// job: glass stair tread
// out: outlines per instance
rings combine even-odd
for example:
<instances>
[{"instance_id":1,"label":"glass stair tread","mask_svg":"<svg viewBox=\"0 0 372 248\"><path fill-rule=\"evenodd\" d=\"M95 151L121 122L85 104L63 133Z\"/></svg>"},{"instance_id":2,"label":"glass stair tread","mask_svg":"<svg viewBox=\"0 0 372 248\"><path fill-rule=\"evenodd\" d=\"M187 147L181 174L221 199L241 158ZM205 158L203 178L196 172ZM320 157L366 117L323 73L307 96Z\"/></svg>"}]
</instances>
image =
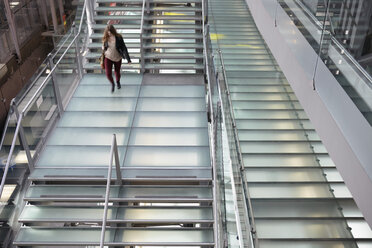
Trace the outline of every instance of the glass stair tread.
<instances>
[{"instance_id":1,"label":"glass stair tread","mask_svg":"<svg viewBox=\"0 0 372 248\"><path fill-rule=\"evenodd\" d=\"M286 218L290 219L291 218L359 218L363 217L360 211L352 199L344 200L336 199L333 201L325 201L319 200L311 202L304 200L258 200L252 199L252 205L254 212L256 218L274 218L272 219ZM340 206L342 209L342 213L339 209Z\"/></svg>"},{"instance_id":2,"label":"glass stair tread","mask_svg":"<svg viewBox=\"0 0 372 248\"><path fill-rule=\"evenodd\" d=\"M192 85L176 85L178 86L163 85L159 86L159 85L154 86L148 85L143 85L141 88L140 97L185 97L193 97L197 98L204 97L205 95L205 91L204 86Z\"/></svg>"},{"instance_id":3,"label":"glass stair tread","mask_svg":"<svg viewBox=\"0 0 372 248\"><path fill-rule=\"evenodd\" d=\"M308 119L307 115L306 114L303 110L290 110L292 109L286 110L249 110L238 109L234 110L234 115L236 119ZM287 133L290 135L289 131Z\"/></svg>"},{"instance_id":4,"label":"glass stair tread","mask_svg":"<svg viewBox=\"0 0 372 248\"><path fill-rule=\"evenodd\" d=\"M78 112L68 111L63 114L61 119L57 125L59 127L119 127L117 128L125 127L129 127L133 117L133 113L129 112L106 112L108 111L100 112L97 111L93 112Z\"/></svg>"},{"instance_id":5,"label":"glass stair tread","mask_svg":"<svg viewBox=\"0 0 372 248\"><path fill-rule=\"evenodd\" d=\"M197 34L193 33L187 34L189 33L163 33L159 34L145 34L144 33L143 38L148 39L201 39L203 38L202 34Z\"/></svg>"},{"instance_id":6,"label":"glass stair tread","mask_svg":"<svg viewBox=\"0 0 372 248\"><path fill-rule=\"evenodd\" d=\"M130 65L125 62L124 62L121 67L121 69L134 70L139 70L141 68L140 64L137 64L133 62ZM84 64L84 69L91 70L103 70L98 62L96 63L88 63ZM115 93L117 92L119 91L115 91ZM110 93L112 92L107 91ZM110 82L106 83L109 84L109 83ZM132 54L131 52L130 54Z\"/></svg>"},{"instance_id":7,"label":"glass stair tread","mask_svg":"<svg viewBox=\"0 0 372 248\"><path fill-rule=\"evenodd\" d=\"M200 30L202 29L202 25L198 24L189 24L181 23L181 22L177 24L176 23L168 24L149 24L143 25L143 27L145 30L162 29L190 29L194 30L196 29Z\"/></svg>"},{"instance_id":8,"label":"glass stair tread","mask_svg":"<svg viewBox=\"0 0 372 248\"><path fill-rule=\"evenodd\" d=\"M3 244L6 240L10 231L10 228L5 226L1 226L0 229L0 244Z\"/></svg>"},{"instance_id":9,"label":"glass stair tread","mask_svg":"<svg viewBox=\"0 0 372 248\"><path fill-rule=\"evenodd\" d=\"M261 239L259 240L260 246L262 248L328 248L351 247L355 247L355 240L342 240L344 241L332 240L322 241L311 239L305 241L295 240L287 241L289 240L267 240ZM357 243L359 248L367 248L372 246L372 242L368 242L358 241Z\"/></svg>"},{"instance_id":10,"label":"glass stair tread","mask_svg":"<svg viewBox=\"0 0 372 248\"><path fill-rule=\"evenodd\" d=\"M120 33L120 29L140 29L140 24L116 24L115 27ZM101 30L103 32L107 25L105 24L92 24L92 29L95 30ZM101 47L102 49L102 44Z\"/></svg>"},{"instance_id":11,"label":"glass stair tread","mask_svg":"<svg viewBox=\"0 0 372 248\"><path fill-rule=\"evenodd\" d=\"M77 97L105 97L109 98L122 97L137 97L139 92L139 86L133 85L127 85L123 86L120 90L115 90L115 92L111 94L111 86L107 79L107 86L94 85L80 85L77 89L74 95L75 99Z\"/></svg>"},{"instance_id":12,"label":"glass stair tread","mask_svg":"<svg viewBox=\"0 0 372 248\"><path fill-rule=\"evenodd\" d=\"M140 33L126 33L121 35L126 39L139 39L140 37ZM94 33L89 36L91 40L92 39L102 39L103 35L103 33ZM132 58L132 54L130 54L131 56ZM120 33L119 30L118 32Z\"/></svg>"},{"instance_id":13,"label":"glass stair tread","mask_svg":"<svg viewBox=\"0 0 372 248\"><path fill-rule=\"evenodd\" d=\"M200 0L153 0L153 3L199 3L202 1ZM97 3L131 3L142 4L142 1L140 0L97 0Z\"/></svg>"},{"instance_id":14,"label":"glass stair tread","mask_svg":"<svg viewBox=\"0 0 372 248\"><path fill-rule=\"evenodd\" d=\"M117 111L121 112L124 111L134 111L136 104L136 98L125 98L125 99L117 97L89 97L83 96L85 97L73 97L70 101L65 111L112 111L110 112ZM126 92L125 86L123 86L123 91Z\"/></svg>"},{"instance_id":15,"label":"glass stair tread","mask_svg":"<svg viewBox=\"0 0 372 248\"><path fill-rule=\"evenodd\" d=\"M157 16L148 16L143 18L148 21L165 20L170 20L181 21L185 20L200 21L202 20L202 17L200 16L194 15L196 16L186 15L161 15ZM175 14L177 14L176 12Z\"/></svg>"},{"instance_id":16,"label":"glass stair tread","mask_svg":"<svg viewBox=\"0 0 372 248\"><path fill-rule=\"evenodd\" d=\"M88 53L85 57L85 58L90 59L99 59L102 53L100 52L88 52ZM132 53L131 51L130 55L131 59L135 58L139 59L141 57L140 53ZM102 38L102 35L99 36Z\"/></svg>"},{"instance_id":17,"label":"glass stair tread","mask_svg":"<svg viewBox=\"0 0 372 248\"><path fill-rule=\"evenodd\" d=\"M105 245L162 245L181 245L185 246L190 245L202 246L203 245L210 246L214 245L213 240L213 229L208 228L198 229L181 229L145 228L147 229L139 228L134 229L126 228L106 228ZM33 245L42 246L60 245L99 246L101 228L27 228L23 227L20 230L14 242L14 244L21 247Z\"/></svg>"},{"instance_id":18,"label":"glass stair tread","mask_svg":"<svg viewBox=\"0 0 372 248\"><path fill-rule=\"evenodd\" d=\"M303 110L302 106L297 102L289 101L288 102L284 101L232 101L235 110Z\"/></svg>"},{"instance_id":19,"label":"glass stair tread","mask_svg":"<svg viewBox=\"0 0 372 248\"><path fill-rule=\"evenodd\" d=\"M235 93L253 93L251 92L260 93L293 93L293 90L288 86L265 86L267 85L260 86L254 85L256 86L244 85L240 85L238 86L234 85L230 85L229 88L230 92Z\"/></svg>"},{"instance_id":20,"label":"glass stair tread","mask_svg":"<svg viewBox=\"0 0 372 248\"><path fill-rule=\"evenodd\" d=\"M62 146L69 146L73 145L82 146L111 146L112 142L112 134L116 134L116 137L118 146L123 146L127 145L130 131L129 128L117 128L95 127L56 127L47 141L47 145Z\"/></svg>"},{"instance_id":21,"label":"glass stair tread","mask_svg":"<svg viewBox=\"0 0 372 248\"><path fill-rule=\"evenodd\" d=\"M244 101L245 100L270 101L280 101L297 100L296 95L292 93L286 94L288 93L257 93L251 92L253 93L230 93L231 97L231 99L236 101L240 100Z\"/></svg>"},{"instance_id":22,"label":"glass stair tread","mask_svg":"<svg viewBox=\"0 0 372 248\"><path fill-rule=\"evenodd\" d=\"M131 137L129 145L134 146L138 145L141 146L209 146L208 131L206 128L132 128L131 133Z\"/></svg>"},{"instance_id":23,"label":"glass stair tread","mask_svg":"<svg viewBox=\"0 0 372 248\"><path fill-rule=\"evenodd\" d=\"M149 181L153 182L158 181L178 181L187 182L191 181L196 182L207 181L211 180L211 167L199 167L201 168L190 167L186 169L160 167L155 169L133 167L135 168L121 168L122 179L126 181L135 181L142 182ZM66 170L63 168L55 168L51 169L45 168L35 168L33 172L30 174L29 179L36 181L78 181L98 181L107 182L107 174L108 168L107 167L91 169L73 168ZM112 180L116 181L116 170L112 169Z\"/></svg>"},{"instance_id":24,"label":"glass stair tread","mask_svg":"<svg viewBox=\"0 0 372 248\"><path fill-rule=\"evenodd\" d=\"M342 178L335 168L321 168L320 165L317 169L316 167L310 168L251 168L247 167L245 170L246 179L249 183L262 182L272 183L277 182L333 182L343 182Z\"/></svg>"},{"instance_id":25,"label":"glass stair tread","mask_svg":"<svg viewBox=\"0 0 372 248\"><path fill-rule=\"evenodd\" d=\"M173 7L150 7L150 11L175 11L180 12L178 11L185 12L193 12L198 11L198 12L202 11L202 8L194 7L175 7L171 6ZM118 11L142 11L142 7L126 6L128 7L116 7L118 6L112 7L102 7L98 6L100 7L96 7L95 11L98 12Z\"/></svg>"},{"instance_id":26,"label":"glass stair tread","mask_svg":"<svg viewBox=\"0 0 372 248\"><path fill-rule=\"evenodd\" d=\"M113 202L189 202L209 202L213 200L212 195L212 190L210 187L196 186L157 186L153 185L149 186L122 186L112 185L110 192L110 201ZM30 186L24 198L27 201L59 201L88 202L103 202L104 200L106 187L105 185L99 186L95 185L89 186L76 186L55 185L51 186Z\"/></svg>"},{"instance_id":27,"label":"glass stair tread","mask_svg":"<svg viewBox=\"0 0 372 248\"><path fill-rule=\"evenodd\" d=\"M3 222L7 222L9 220L12 213L15 207L14 205L1 205L0 208L0 221ZM1 241L1 237L0 239Z\"/></svg>"},{"instance_id":28,"label":"glass stair tread","mask_svg":"<svg viewBox=\"0 0 372 248\"><path fill-rule=\"evenodd\" d=\"M96 87L98 85L102 85L107 87L109 84L105 75L101 74L85 74L83 78L80 83L80 86L92 86ZM121 85L140 85L143 77L142 74L132 73L126 73L126 75L125 76L121 78Z\"/></svg>"},{"instance_id":29,"label":"glass stair tread","mask_svg":"<svg viewBox=\"0 0 372 248\"><path fill-rule=\"evenodd\" d=\"M277 120L273 119L275 120L236 120L236 124L238 129L254 129L263 130L270 129L268 130L282 129L286 130L290 129L301 130L312 130L314 129L310 121L306 120Z\"/></svg>"},{"instance_id":30,"label":"glass stair tread","mask_svg":"<svg viewBox=\"0 0 372 248\"><path fill-rule=\"evenodd\" d=\"M204 67L203 64L174 64L161 63L157 64L145 64L145 68L148 69L182 69L199 70L203 70Z\"/></svg>"},{"instance_id":31,"label":"glass stair tread","mask_svg":"<svg viewBox=\"0 0 372 248\"><path fill-rule=\"evenodd\" d=\"M139 41L129 42L125 40L126 48L127 46L128 50L132 48L140 48L140 42L138 38L138 40ZM94 43L89 43L87 46L88 49L98 49L102 50L102 43L98 42L92 42Z\"/></svg>"},{"instance_id":32,"label":"glass stair tread","mask_svg":"<svg viewBox=\"0 0 372 248\"><path fill-rule=\"evenodd\" d=\"M135 116L133 123L133 127L207 127L207 119L204 112L138 112Z\"/></svg>"},{"instance_id":33,"label":"glass stair tread","mask_svg":"<svg viewBox=\"0 0 372 248\"><path fill-rule=\"evenodd\" d=\"M242 154L261 153L263 154L268 153L312 153L316 154L321 153L327 153L325 147L319 142L308 142L286 141L273 142L271 141L241 141L240 144Z\"/></svg>"},{"instance_id":34,"label":"glass stair tread","mask_svg":"<svg viewBox=\"0 0 372 248\"><path fill-rule=\"evenodd\" d=\"M343 183L329 183L326 182L322 183L265 183L263 184L251 183L249 188L251 197L253 199L278 199L282 198L295 199L328 199L326 198L334 199L334 197L339 198L352 198L351 194L347 188ZM329 187L333 189L333 192L330 191Z\"/></svg>"},{"instance_id":35,"label":"glass stair tread","mask_svg":"<svg viewBox=\"0 0 372 248\"><path fill-rule=\"evenodd\" d=\"M57 146L47 145L44 150L39 159L35 167L76 167L84 166L88 167L97 166L108 166L109 162L110 149L110 145L104 146L75 146L69 145ZM126 147L120 145L118 148L120 162L124 159L125 151Z\"/></svg>"},{"instance_id":36,"label":"glass stair tread","mask_svg":"<svg viewBox=\"0 0 372 248\"><path fill-rule=\"evenodd\" d=\"M260 155L249 155L243 156L244 163L245 167L254 166L277 167L311 167L321 165L319 166L331 167L335 166L331 158L327 155L303 154L299 155L300 154L282 154L264 155L266 156Z\"/></svg>"},{"instance_id":37,"label":"glass stair tread","mask_svg":"<svg viewBox=\"0 0 372 248\"><path fill-rule=\"evenodd\" d=\"M192 166L199 167L210 166L209 148L208 146L192 147L179 147L169 146L171 147L147 146L141 147L135 146L137 147L128 147L127 152L125 157L124 166L160 166L187 167Z\"/></svg>"},{"instance_id":38,"label":"glass stair tread","mask_svg":"<svg viewBox=\"0 0 372 248\"><path fill-rule=\"evenodd\" d=\"M143 207L125 207L109 206L107 217L107 223L114 223L179 223L213 223L213 213L212 208L208 207ZM50 222L54 223L79 222L92 222L101 223L103 214L103 206L99 207L69 207L47 206L26 206L23 210L18 222L27 223L33 223Z\"/></svg>"},{"instance_id":39,"label":"glass stair tread","mask_svg":"<svg viewBox=\"0 0 372 248\"><path fill-rule=\"evenodd\" d=\"M185 49L189 48L196 49L203 49L203 45L198 43L154 43L150 44L144 44L144 48L146 49L157 48L163 48L167 49L176 48Z\"/></svg>"},{"instance_id":40,"label":"glass stair tread","mask_svg":"<svg viewBox=\"0 0 372 248\"><path fill-rule=\"evenodd\" d=\"M142 98L138 100L137 104L136 111L181 111L179 112L188 111L206 111L205 102L205 98L189 98L191 97L185 98L157 98Z\"/></svg>"},{"instance_id":41,"label":"glass stair tread","mask_svg":"<svg viewBox=\"0 0 372 248\"><path fill-rule=\"evenodd\" d=\"M145 53L144 56L145 59L202 59L203 57L203 55L202 54L194 53Z\"/></svg>"},{"instance_id":42,"label":"glass stair tread","mask_svg":"<svg viewBox=\"0 0 372 248\"><path fill-rule=\"evenodd\" d=\"M107 20L141 20L141 15L106 15L96 15L98 16L94 16L94 20L98 21Z\"/></svg>"},{"instance_id":43,"label":"glass stair tread","mask_svg":"<svg viewBox=\"0 0 372 248\"><path fill-rule=\"evenodd\" d=\"M102 12L119 11L142 11L142 7L130 6L112 6L108 7L97 6L95 9L96 12Z\"/></svg>"}]
</instances>

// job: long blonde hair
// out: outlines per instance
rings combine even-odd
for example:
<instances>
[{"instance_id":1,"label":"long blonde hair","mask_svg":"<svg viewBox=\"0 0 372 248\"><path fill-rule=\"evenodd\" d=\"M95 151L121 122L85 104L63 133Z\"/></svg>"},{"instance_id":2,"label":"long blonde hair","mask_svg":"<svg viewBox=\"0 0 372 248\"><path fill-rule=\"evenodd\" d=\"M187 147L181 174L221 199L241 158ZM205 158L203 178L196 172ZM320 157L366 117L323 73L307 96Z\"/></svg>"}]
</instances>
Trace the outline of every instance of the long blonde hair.
<instances>
[{"instance_id":1,"label":"long blonde hair","mask_svg":"<svg viewBox=\"0 0 372 248\"><path fill-rule=\"evenodd\" d=\"M107 25L104 31L103 38L102 37L102 42L104 43L108 41L109 36L108 32L109 32L113 35L117 37L121 37L122 36L118 33L117 32L113 25L109 24L110 25Z\"/></svg>"}]
</instances>

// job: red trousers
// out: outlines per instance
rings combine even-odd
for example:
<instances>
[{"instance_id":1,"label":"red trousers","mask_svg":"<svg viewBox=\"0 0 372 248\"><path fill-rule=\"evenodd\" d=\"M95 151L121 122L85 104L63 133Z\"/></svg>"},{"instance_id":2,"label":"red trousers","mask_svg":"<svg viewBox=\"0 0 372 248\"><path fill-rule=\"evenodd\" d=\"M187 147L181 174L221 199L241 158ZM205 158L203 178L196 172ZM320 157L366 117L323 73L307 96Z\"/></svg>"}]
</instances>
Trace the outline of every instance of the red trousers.
<instances>
[{"instance_id":1,"label":"red trousers","mask_svg":"<svg viewBox=\"0 0 372 248\"><path fill-rule=\"evenodd\" d=\"M115 73L116 81L116 82L120 82L120 78L121 76L120 72L121 66L122 61L115 62L107 58L105 58L105 62L104 60L105 66L106 75L107 79L112 83L110 84L114 84L114 81L112 75L112 65L114 64Z\"/></svg>"}]
</instances>

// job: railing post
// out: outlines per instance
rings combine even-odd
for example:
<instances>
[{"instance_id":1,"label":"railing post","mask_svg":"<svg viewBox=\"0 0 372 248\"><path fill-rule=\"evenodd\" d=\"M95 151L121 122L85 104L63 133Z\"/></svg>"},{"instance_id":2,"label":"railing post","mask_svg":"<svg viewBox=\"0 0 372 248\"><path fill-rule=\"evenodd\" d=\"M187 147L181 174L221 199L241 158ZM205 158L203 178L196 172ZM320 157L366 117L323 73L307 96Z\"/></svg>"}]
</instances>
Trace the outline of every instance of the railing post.
<instances>
[{"instance_id":1,"label":"railing post","mask_svg":"<svg viewBox=\"0 0 372 248\"><path fill-rule=\"evenodd\" d=\"M146 2L148 5L149 0L143 0L142 7L141 25L140 26L140 49L141 67L141 73L144 73L145 71L144 51L143 44L143 34L144 30L143 28L144 22L145 8ZM148 13L149 13L149 9L148 9ZM149 6L147 6L148 8L149 8Z\"/></svg>"},{"instance_id":2,"label":"railing post","mask_svg":"<svg viewBox=\"0 0 372 248\"><path fill-rule=\"evenodd\" d=\"M77 62L77 66L79 78L80 80L82 77L82 62L80 53L79 44L80 36L79 38L80 33L76 30L77 26L76 28L75 21L72 25L72 27L74 38L76 37L75 42L75 50Z\"/></svg>"},{"instance_id":3,"label":"railing post","mask_svg":"<svg viewBox=\"0 0 372 248\"><path fill-rule=\"evenodd\" d=\"M50 73L52 73L51 80L52 80L53 90L55 95L58 108L60 117L62 115L64 110L62 100L59 89L57 81L54 70L53 69L54 65L53 58L52 54L48 54L48 61L49 65Z\"/></svg>"},{"instance_id":4,"label":"railing post","mask_svg":"<svg viewBox=\"0 0 372 248\"><path fill-rule=\"evenodd\" d=\"M114 154L115 158L116 174L117 176L116 185L122 185L122 177L120 168L120 164L118 151L117 144L116 136L114 133Z\"/></svg>"},{"instance_id":5,"label":"railing post","mask_svg":"<svg viewBox=\"0 0 372 248\"><path fill-rule=\"evenodd\" d=\"M34 161L32 157L30 149L26 138L24 129L23 128L22 123L20 123L19 132L19 139L20 143L24 149L25 151L28 162L28 167L31 173L33 171L34 167ZM14 101L12 101L12 105L11 107L13 110L16 116L17 120L21 117L17 107ZM23 114L22 117L23 119Z\"/></svg>"}]
</instances>

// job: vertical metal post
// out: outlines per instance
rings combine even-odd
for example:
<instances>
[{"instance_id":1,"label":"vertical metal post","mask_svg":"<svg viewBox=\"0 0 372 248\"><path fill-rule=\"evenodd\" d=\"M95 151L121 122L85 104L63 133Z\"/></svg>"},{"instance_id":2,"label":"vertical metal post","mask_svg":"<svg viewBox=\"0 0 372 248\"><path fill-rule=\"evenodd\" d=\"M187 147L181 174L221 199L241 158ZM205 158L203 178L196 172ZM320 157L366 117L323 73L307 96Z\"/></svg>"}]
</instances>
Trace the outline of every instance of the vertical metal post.
<instances>
[{"instance_id":1,"label":"vertical metal post","mask_svg":"<svg viewBox=\"0 0 372 248\"><path fill-rule=\"evenodd\" d=\"M53 70L54 64L52 54L48 54L48 60L50 69L50 73L52 73L51 77L53 88L54 93L55 95L58 108L59 112L59 115L62 116L64 110L63 107L62 100L58 86L57 80Z\"/></svg>"},{"instance_id":2,"label":"vertical metal post","mask_svg":"<svg viewBox=\"0 0 372 248\"><path fill-rule=\"evenodd\" d=\"M52 16L53 25L54 29L54 33L57 34L59 34L58 27L58 23L56 13L55 1L54 3L55 0L49 0L50 4L50 8Z\"/></svg>"},{"instance_id":3,"label":"vertical metal post","mask_svg":"<svg viewBox=\"0 0 372 248\"><path fill-rule=\"evenodd\" d=\"M146 2L146 4L147 14L151 13L150 12L150 0L145 0Z\"/></svg>"},{"instance_id":4,"label":"vertical metal post","mask_svg":"<svg viewBox=\"0 0 372 248\"><path fill-rule=\"evenodd\" d=\"M77 62L77 67L78 71L79 79L81 79L83 74L82 71L82 61L80 53L79 43L80 37L79 38L80 33L76 30L77 28L74 21L72 27L74 38L76 37L76 38L75 41L75 50ZM76 36L78 36L77 38Z\"/></svg>"},{"instance_id":5,"label":"vertical metal post","mask_svg":"<svg viewBox=\"0 0 372 248\"><path fill-rule=\"evenodd\" d=\"M87 21L88 31L88 36L89 36L93 33L93 29L92 27L94 23L94 12L95 14L93 3L94 5L94 1L89 0L85 0L86 6Z\"/></svg>"},{"instance_id":6,"label":"vertical metal post","mask_svg":"<svg viewBox=\"0 0 372 248\"><path fill-rule=\"evenodd\" d=\"M117 176L116 185L122 185L122 176L120 168L120 164L118 150L117 145L116 136L114 133L114 154L115 158L116 174Z\"/></svg>"},{"instance_id":7,"label":"vertical metal post","mask_svg":"<svg viewBox=\"0 0 372 248\"><path fill-rule=\"evenodd\" d=\"M28 167L31 173L33 171L34 167L34 161L32 157L28 143L26 138L24 129L22 125L22 123L20 123L19 132L19 139L20 143L23 147L25 151L28 162ZM11 106L17 118L17 120L21 117L17 107L13 101L13 105Z\"/></svg>"},{"instance_id":8,"label":"vertical metal post","mask_svg":"<svg viewBox=\"0 0 372 248\"><path fill-rule=\"evenodd\" d=\"M15 46L16 53L20 61L22 59L20 50L19 43L17 35L16 26L14 22L14 16L12 10L10 9L9 0L4 0L5 10L6 15L13 42L14 48Z\"/></svg>"},{"instance_id":9,"label":"vertical metal post","mask_svg":"<svg viewBox=\"0 0 372 248\"><path fill-rule=\"evenodd\" d=\"M44 23L47 29L48 29L49 24L48 22L47 11L46 2L43 0L38 0L38 5L39 9L41 9L42 14Z\"/></svg>"},{"instance_id":10,"label":"vertical metal post","mask_svg":"<svg viewBox=\"0 0 372 248\"><path fill-rule=\"evenodd\" d=\"M63 0L58 0L58 6L60 15L61 21L62 26L64 26L64 22L63 18L64 14L64 7L62 1Z\"/></svg>"}]
</instances>

